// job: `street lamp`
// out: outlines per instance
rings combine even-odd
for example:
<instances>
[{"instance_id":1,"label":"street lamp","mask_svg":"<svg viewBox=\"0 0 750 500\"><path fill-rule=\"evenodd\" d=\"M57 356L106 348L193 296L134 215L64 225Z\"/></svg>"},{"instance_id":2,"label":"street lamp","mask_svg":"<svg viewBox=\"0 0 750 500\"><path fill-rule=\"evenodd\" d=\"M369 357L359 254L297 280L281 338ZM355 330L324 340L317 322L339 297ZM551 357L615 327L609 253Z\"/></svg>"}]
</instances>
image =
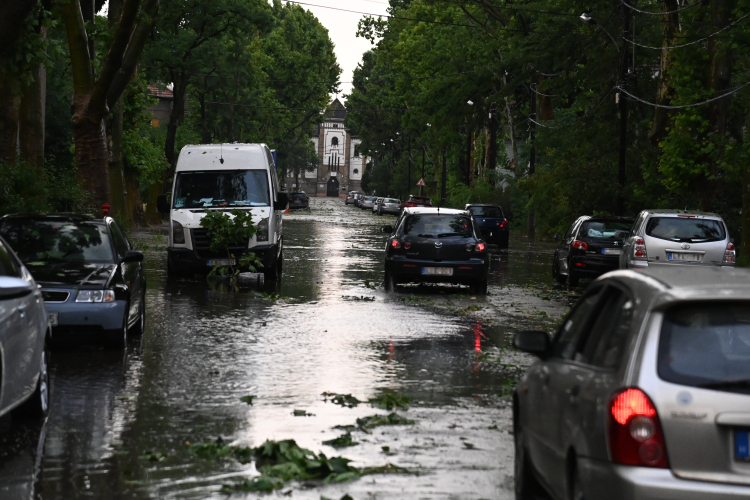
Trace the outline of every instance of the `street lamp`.
<instances>
[{"instance_id":1,"label":"street lamp","mask_svg":"<svg viewBox=\"0 0 750 500\"><path fill-rule=\"evenodd\" d=\"M468 99L467 103L469 106L473 106L474 105L473 101L469 100Z\"/></svg>"},{"instance_id":2,"label":"street lamp","mask_svg":"<svg viewBox=\"0 0 750 500\"><path fill-rule=\"evenodd\" d=\"M602 29L610 38L618 51L619 51L619 47L617 43L610 33L601 25L593 18L587 13L583 13L579 18L585 23L594 25Z\"/></svg>"}]
</instances>

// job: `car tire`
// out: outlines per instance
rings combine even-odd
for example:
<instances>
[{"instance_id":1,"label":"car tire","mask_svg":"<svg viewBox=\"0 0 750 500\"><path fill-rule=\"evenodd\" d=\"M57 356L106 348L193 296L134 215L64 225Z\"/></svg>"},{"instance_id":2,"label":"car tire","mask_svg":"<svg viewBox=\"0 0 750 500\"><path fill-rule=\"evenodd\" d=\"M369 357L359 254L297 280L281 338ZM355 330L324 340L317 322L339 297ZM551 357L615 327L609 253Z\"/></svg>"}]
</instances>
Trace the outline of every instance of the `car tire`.
<instances>
[{"instance_id":1,"label":"car tire","mask_svg":"<svg viewBox=\"0 0 750 500\"><path fill-rule=\"evenodd\" d=\"M553 280L559 283L564 284L566 283L567 278L559 273L559 261L556 254L553 260L552 270L552 274Z\"/></svg>"},{"instance_id":2,"label":"car tire","mask_svg":"<svg viewBox=\"0 0 750 500\"><path fill-rule=\"evenodd\" d=\"M125 313L123 319L123 325L121 328L108 332L104 343L104 347L109 350L121 350L126 348L128 339L129 331L128 319L129 303L125 309Z\"/></svg>"},{"instance_id":3,"label":"car tire","mask_svg":"<svg viewBox=\"0 0 750 500\"><path fill-rule=\"evenodd\" d=\"M48 344L45 342L41 357L39 377L34 393L14 411L14 414L29 419L41 419L46 417L49 412L50 383L49 378L49 364L50 352L48 348Z\"/></svg>"},{"instance_id":4,"label":"car tire","mask_svg":"<svg viewBox=\"0 0 750 500\"><path fill-rule=\"evenodd\" d=\"M138 321L135 326L133 332L134 335L143 335L145 332L146 310L145 301L145 297L142 296L140 302L139 313L139 317Z\"/></svg>"},{"instance_id":5,"label":"car tire","mask_svg":"<svg viewBox=\"0 0 750 500\"><path fill-rule=\"evenodd\" d=\"M517 427L514 431L515 456L514 463L514 478L515 500L534 500L540 497L543 491L535 476L528 459L525 444L523 438L523 431Z\"/></svg>"},{"instance_id":6,"label":"car tire","mask_svg":"<svg viewBox=\"0 0 750 500\"><path fill-rule=\"evenodd\" d=\"M573 271L569 268L567 279L567 285L572 288L576 288L579 284L580 278L576 276L574 276Z\"/></svg>"},{"instance_id":7,"label":"car tire","mask_svg":"<svg viewBox=\"0 0 750 500\"><path fill-rule=\"evenodd\" d=\"M283 250L282 250L275 261L274 265L268 268L263 271L264 277L264 281L268 282L277 280L281 274L283 266Z\"/></svg>"},{"instance_id":8,"label":"car tire","mask_svg":"<svg viewBox=\"0 0 750 500\"><path fill-rule=\"evenodd\" d=\"M390 271L386 271L384 279L384 285L386 292L391 293L396 292L397 283L397 279L395 275Z\"/></svg>"},{"instance_id":9,"label":"car tire","mask_svg":"<svg viewBox=\"0 0 750 500\"><path fill-rule=\"evenodd\" d=\"M471 290L473 294L482 295L486 295L487 293L488 282L486 277L484 278L479 278L474 282L473 282L471 286Z\"/></svg>"}]
</instances>

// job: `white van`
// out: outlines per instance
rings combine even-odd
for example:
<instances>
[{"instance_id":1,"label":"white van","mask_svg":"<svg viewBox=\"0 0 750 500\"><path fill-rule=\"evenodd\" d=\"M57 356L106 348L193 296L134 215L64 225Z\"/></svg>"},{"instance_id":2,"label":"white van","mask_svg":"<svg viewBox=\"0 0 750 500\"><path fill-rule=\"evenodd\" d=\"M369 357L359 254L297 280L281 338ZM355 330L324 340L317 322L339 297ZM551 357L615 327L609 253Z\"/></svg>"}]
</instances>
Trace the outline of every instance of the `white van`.
<instances>
[{"instance_id":1,"label":"white van","mask_svg":"<svg viewBox=\"0 0 750 500\"><path fill-rule=\"evenodd\" d=\"M288 203L288 194L281 191L272 154L266 144L214 144L210 145L187 145L181 150L176 167L171 198L161 194L158 201L158 211L168 213L171 229L168 242L168 269L171 275L206 273L214 266L228 264L226 255L212 253L209 248L209 241L205 230L201 226L201 220L208 210L228 211L234 209L246 210L251 212L258 231L246 244L230 249L237 259L244 253L252 251L261 259L264 265L263 270L266 280L278 278L282 268L283 250L282 212Z\"/></svg>"}]
</instances>

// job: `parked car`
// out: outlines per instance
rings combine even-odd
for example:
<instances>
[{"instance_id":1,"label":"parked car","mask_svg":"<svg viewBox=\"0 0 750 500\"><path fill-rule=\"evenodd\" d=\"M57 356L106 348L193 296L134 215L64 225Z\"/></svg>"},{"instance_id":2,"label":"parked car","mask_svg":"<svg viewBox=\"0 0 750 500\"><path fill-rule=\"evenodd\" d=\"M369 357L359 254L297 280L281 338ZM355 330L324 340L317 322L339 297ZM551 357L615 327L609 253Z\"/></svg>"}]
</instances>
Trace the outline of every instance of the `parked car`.
<instances>
[{"instance_id":1,"label":"parked car","mask_svg":"<svg viewBox=\"0 0 750 500\"><path fill-rule=\"evenodd\" d=\"M623 245L623 251L618 263L621 269L640 268L669 264L734 266L736 258L735 246L729 235L726 224L719 215L712 213L672 210L644 210L639 215Z\"/></svg>"},{"instance_id":2,"label":"parked car","mask_svg":"<svg viewBox=\"0 0 750 500\"><path fill-rule=\"evenodd\" d=\"M15 254L6 241L0 238L0 368L0 417L14 410L20 415L40 419L48 414L50 386L48 372L50 331L47 314L40 289L32 276Z\"/></svg>"},{"instance_id":3,"label":"parked car","mask_svg":"<svg viewBox=\"0 0 750 500\"><path fill-rule=\"evenodd\" d=\"M554 255L552 265L552 274L554 279L561 283L567 282L569 286L573 287L577 286L581 278L595 278L609 271L618 269L620 256L623 250L623 243L633 223L632 219L617 217L603 217L581 216L570 227L563 237L558 234L554 236L559 243Z\"/></svg>"},{"instance_id":4,"label":"parked car","mask_svg":"<svg viewBox=\"0 0 750 500\"><path fill-rule=\"evenodd\" d=\"M509 225L500 206L491 204L468 204L464 207L474 216L478 228L483 239L488 243L497 245L503 249L507 249L509 244Z\"/></svg>"},{"instance_id":5,"label":"parked car","mask_svg":"<svg viewBox=\"0 0 750 500\"><path fill-rule=\"evenodd\" d=\"M385 270L385 288L392 292L399 283L416 282L434 282L457 283L471 286L473 293L485 294L487 290L489 258L485 242L478 237L473 219L469 213L462 210L419 207L417 208L405 208L395 227L383 226L382 231L391 234L386 243Z\"/></svg>"},{"instance_id":6,"label":"parked car","mask_svg":"<svg viewBox=\"0 0 750 500\"><path fill-rule=\"evenodd\" d=\"M40 285L56 342L71 337L94 337L110 348L124 348L131 332L142 333L145 325L145 300L146 278L142 263L144 255L139 251L134 250L118 224L110 217L98 219L91 216L61 215L38 216L34 215L8 215L0 219L0 234L9 242Z\"/></svg>"},{"instance_id":7,"label":"parked car","mask_svg":"<svg viewBox=\"0 0 750 500\"><path fill-rule=\"evenodd\" d=\"M383 201L384 198L382 197L378 197L374 199L372 210L375 214L376 213L380 205Z\"/></svg>"},{"instance_id":8,"label":"parked car","mask_svg":"<svg viewBox=\"0 0 750 500\"><path fill-rule=\"evenodd\" d=\"M176 166L171 197L168 201L164 194L159 197L159 211L168 214L171 228L167 248L168 272L172 275L207 273L215 266L237 264L242 254L253 252L263 263L262 270L267 281L275 281L282 271L283 257L283 212L288 206L288 194L281 190L272 153L265 144L234 144L226 144L226 151L221 144L188 145L182 148ZM249 212L258 230L248 242L229 248L235 258L228 258L226 252L211 251L207 230L201 226L201 220L208 210L225 210L234 209Z\"/></svg>"},{"instance_id":9,"label":"parked car","mask_svg":"<svg viewBox=\"0 0 750 500\"><path fill-rule=\"evenodd\" d=\"M536 498L535 491L543 489L555 499L668 500L750 498L750 483L748 479L750 418L750 270L701 266L687 272L679 266L661 266L640 271L614 271L594 281L551 340L546 332L519 332L513 341L517 348L540 357L528 369L513 394L516 498Z\"/></svg>"},{"instance_id":10,"label":"parked car","mask_svg":"<svg viewBox=\"0 0 750 500\"><path fill-rule=\"evenodd\" d=\"M418 207L431 207L432 205L430 198L425 196L413 195L409 195L406 201L405 201L400 205L400 209Z\"/></svg>"},{"instance_id":11,"label":"parked car","mask_svg":"<svg viewBox=\"0 0 750 500\"><path fill-rule=\"evenodd\" d=\"M289 208L292 209L305 208L309 208L309 198L307 194L303 192L294 192L289 195Z\"/></svg>"},{"instance_id":12,"label":"parked car","mask_svg":"<svg viewBox=\"0 0 750 500\"><path fill-rule=\"evenodd\" d=\"M354 203L353 203L356 207L360 207L360 204L362 200L365 196L363 193L356 193L354 199Z\"/></svg>"},{"instance_id":13,"label":"parked car","mask_svg":"<svg viewBox=\"0 0 750 500\"><path fill-rule=\"evenodd\" d=\"M365 196L361 198L360 202L359 207L363 209L372 209L376 198L375 196Z\"/></svg>"},{"instance_id":14,"label":"parked car","mask_svg":"<svg viewBox=\"0 0 750 500\"><path fill-rule=\"evenodd\" d=\"M397 215L400 213L400 209L401 201L395 198L384 198L382 202L378 207L377 215L390 214Z\"/></svg>"},{"instance_id":15,"label":"parked car","mask_svg":"<svg viewBox=\"0 0 750 500\"><path fill-rule=\"evenodd\" d=\"M349 192L345 199L345 205L347 205L354 204L357 193L356 191Z\"/></svg>"}]
</instances>

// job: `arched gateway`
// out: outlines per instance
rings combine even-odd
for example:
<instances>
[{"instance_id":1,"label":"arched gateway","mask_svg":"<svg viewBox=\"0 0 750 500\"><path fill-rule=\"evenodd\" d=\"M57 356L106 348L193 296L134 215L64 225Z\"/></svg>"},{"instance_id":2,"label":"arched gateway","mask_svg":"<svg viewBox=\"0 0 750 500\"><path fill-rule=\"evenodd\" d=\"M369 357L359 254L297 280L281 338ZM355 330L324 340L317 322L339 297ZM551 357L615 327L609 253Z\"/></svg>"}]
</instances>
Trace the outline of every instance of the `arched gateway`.
<instances>
[{"instance_id":1,"label":"arched gateway","mask_svg":"<svg viewBox=\"0 0 750 500\"><path fill-rule=\"evenodd\" d=\"M327 184L327 196L334 197L339 197L339 180L335 177L331 177Z\"/></svg>"}]
</instances>

